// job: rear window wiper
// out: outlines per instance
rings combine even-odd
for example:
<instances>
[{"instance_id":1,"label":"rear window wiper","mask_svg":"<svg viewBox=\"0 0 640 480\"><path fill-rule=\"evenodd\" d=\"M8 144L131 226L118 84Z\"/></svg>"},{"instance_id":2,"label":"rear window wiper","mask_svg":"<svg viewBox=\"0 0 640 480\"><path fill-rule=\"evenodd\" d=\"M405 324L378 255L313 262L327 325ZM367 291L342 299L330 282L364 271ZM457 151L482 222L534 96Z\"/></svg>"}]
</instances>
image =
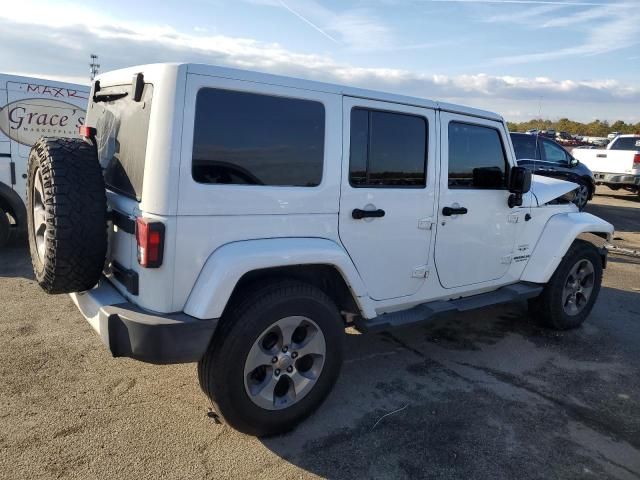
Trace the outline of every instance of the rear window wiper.
<instances>
[{"instance_id":1,"label":"rear window wiper","mask_svg":"<svg viewBox=\"0 0 640 480\"><path fill-rule=\"evenodd\" d=\"M117 100L126 97L128 94L128 92L124 92L114 92L96 93L93 97L93 101L97 103L100 102L108 102Z\"/></svg>"}]
</instances>

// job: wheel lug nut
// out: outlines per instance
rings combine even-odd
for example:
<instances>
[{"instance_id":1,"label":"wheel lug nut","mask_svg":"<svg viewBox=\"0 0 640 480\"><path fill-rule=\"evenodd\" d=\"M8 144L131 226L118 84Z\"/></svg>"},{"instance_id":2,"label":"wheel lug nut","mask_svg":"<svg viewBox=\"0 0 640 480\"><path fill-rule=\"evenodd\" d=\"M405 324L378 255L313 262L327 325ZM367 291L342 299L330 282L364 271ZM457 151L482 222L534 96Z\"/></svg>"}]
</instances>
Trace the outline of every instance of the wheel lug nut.
<instances>
[{"instance_id":1,"label":"wheel lug nut","mask_svg":"<svg viewBox=\"0 0 640 480\"><path fill-rule=\"evenodd\" d=\"M278 359L275 355L272 359L272 363L276 363Z\"/></svg>"},{"instance_id":2,"label":"wheel lug nut","mask_svg":"<svg viewBox=\"0 0 640 480\"><path fill-rule=\"evenodd\" d=\"M274 373L275 373L276 376L279 376L280 374L280 370L278 369L276 369Z\"/></svg>"},{"instance_id":3,"label":"wheel lug nut","mask_svg":"<svg viewBox=\"0 0 640 480\"><path fill-rule=\"evenodd\" d=\"M282 352L286 353L288 351L288 347L287 346L283 346L282 351Z\"/></svg>"},{"instance_id":4,"label":"wheel lug nut","mask_svg":"<svg viewBox=\"0 0 640 480\"><path fill-rule=\"evenodd\" d=\"M292 359L293 359L297 358L298 354L297 352L293 352L291 355Z\"/></svg>"},{"instance_id":5,"label":"wheel lug nut","mask_svg":"<svg viewBox=\"0 0 640 480\"><path fill-rule=\"evenodd\" d=\"M293 367L292 366L288 366L287 368L287 372L291 373L293 371Z\"/></svg>"}]
</instances>

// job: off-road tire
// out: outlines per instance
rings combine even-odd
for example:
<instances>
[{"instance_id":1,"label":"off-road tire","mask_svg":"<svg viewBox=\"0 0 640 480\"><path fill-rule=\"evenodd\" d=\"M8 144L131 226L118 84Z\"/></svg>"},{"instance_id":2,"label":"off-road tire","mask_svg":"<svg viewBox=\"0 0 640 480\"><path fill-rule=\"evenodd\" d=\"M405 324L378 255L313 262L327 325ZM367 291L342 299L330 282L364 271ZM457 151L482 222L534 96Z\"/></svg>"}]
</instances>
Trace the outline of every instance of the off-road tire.
<instances>
[{"instance_id":1,"label":"off-road tire","mask_svg":"<svg viewBox=\"0 0 640 480\"><path fill-rule=\"evenodd\" d=\"M248 294L240 301L226 309L208 350L198 364L198 377L201 388L213 403L213 410L231 427L249 435L268 436L287 432L316 410L332 389L338 377L341 366L344 334L344 323L333 301L322 291L314 286L294 280L275 280L269 284L245 290ZM307 395L291 406L281 410L266 410L253 403L245 390L244 377L244 363L253 344L263 332L279 319L295 315L303 315L313 320L322 331L326 342L326 356L322 371L314 386Z\"/></svg>"},{"instance_id":2,"label":"off-road tire","mask_svg":"<svg viewBox=\"0 0 640 480\"><path fill-rule=\"evenodd\" d=\"M7 216L6 212L0 207L0 248L5 247L8 243L10 238L11 230L11 225Z\"/></svg>"},{"instance_id":3,"label":"off-road tire","mask_svg":"<svg viewBox=\"0 0 640 480\"><path fill-rule=\"evenodd\" d=\"M77 292L91 289L99 280L103 269L107 248L107 206L104 180L94 145L81 139L41 137L34 145L29 155L27 193L28 237L33 268L36 280L45 291L52 294ZM41 260L36 247L33 204L35 176L38 172L42 176L43 198L46 226L44 245L45 251Z\"/></svg>"},{"instance_id":4,"label":"off-road tire","mask_svg":"<svg viewBox=\"0 0 640 480\"><path fill-rule=\"evenodd\" d=\"M602 261L600 254L594 245L584 240L575 240L565 255L540 296L529 300L529 310L533 317L543 325L558 330L566 330L579 327L589 315L598 296L600 290L603 270ZM571 268L581 259L588 259L594 267L594 282L593 289L587 302L580 312L575 315L568 315L563 308L563 289Z\"/></svg>"}]
</instances>

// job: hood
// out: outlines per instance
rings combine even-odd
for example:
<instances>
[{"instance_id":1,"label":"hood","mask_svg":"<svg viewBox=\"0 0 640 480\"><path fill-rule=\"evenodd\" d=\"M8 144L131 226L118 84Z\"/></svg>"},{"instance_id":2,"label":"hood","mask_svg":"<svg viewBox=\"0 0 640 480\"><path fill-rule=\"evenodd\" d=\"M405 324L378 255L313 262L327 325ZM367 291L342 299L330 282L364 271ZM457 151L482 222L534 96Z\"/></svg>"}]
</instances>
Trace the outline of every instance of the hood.
<instances>
[{"instance_id":1,"label":"hood","mask_svg":"<svg viewBox=\"0 0 640 480\"><path fill-rule=\"evenodd\" d=\"M544 176L536 175L532 175L531 190L537 200L539 206L543 205L579 187L576 183L566 181Z\"/></svg>"}]
</instances>

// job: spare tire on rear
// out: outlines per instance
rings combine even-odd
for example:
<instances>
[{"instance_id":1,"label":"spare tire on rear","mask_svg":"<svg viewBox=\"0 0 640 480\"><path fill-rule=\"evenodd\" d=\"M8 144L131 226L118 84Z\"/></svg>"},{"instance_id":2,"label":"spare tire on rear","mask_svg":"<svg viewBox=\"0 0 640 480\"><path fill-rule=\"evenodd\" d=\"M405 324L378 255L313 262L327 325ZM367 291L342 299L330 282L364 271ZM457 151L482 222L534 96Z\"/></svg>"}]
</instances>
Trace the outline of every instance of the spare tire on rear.
<instances>
[{"instance_id":1,"label":"spare tire on rear","mask_svg":"<svg viewBox=\"0 0 640 480\"><path fill-rule=\"evenodd\" d=\"M107 209L104 179L97 156L95 146L82 139L41 137L36 143L29 154L27 193L28 234L31 258L36 280L45 291L52 294L77 292L91 289L99 281L104 265L107 248Z\"/></svg>"}]
</instances>

